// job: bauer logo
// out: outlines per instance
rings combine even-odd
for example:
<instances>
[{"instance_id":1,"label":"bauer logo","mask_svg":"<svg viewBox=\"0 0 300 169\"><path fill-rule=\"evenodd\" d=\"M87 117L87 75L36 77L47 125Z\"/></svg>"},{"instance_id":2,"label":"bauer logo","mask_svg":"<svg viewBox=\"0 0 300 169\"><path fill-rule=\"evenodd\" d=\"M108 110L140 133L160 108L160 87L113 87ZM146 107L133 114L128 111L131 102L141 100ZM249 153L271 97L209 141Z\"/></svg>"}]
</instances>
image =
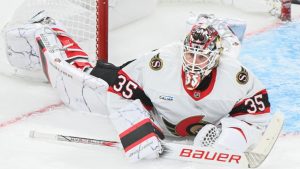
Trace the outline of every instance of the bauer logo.
<instances>
[{"instance_id":1,"label":"bauer logo","mask_svg":"<svg viewBox=\"0 0 300 169\"><path fill-rule=\"evenodd\" d=\"M226 163L240 164L241 156L237 154L232 154L216 152L212 152L199 149L195 149L183 148L182 149L179 155L181 157L188 158L199 159L209 161L218 161Z\"/></svg>"},{"instance_id":2,"label":"bauer logo","mask_svg":"<svg viewBox=\"0 0 300 169\"><path fill-rule=\"evenodd\" d=\"M169 101L173 101L175 99L171 96L167 96L161 95L163 96L159 96L159 99Z\"/></svg>"}]
</instances>

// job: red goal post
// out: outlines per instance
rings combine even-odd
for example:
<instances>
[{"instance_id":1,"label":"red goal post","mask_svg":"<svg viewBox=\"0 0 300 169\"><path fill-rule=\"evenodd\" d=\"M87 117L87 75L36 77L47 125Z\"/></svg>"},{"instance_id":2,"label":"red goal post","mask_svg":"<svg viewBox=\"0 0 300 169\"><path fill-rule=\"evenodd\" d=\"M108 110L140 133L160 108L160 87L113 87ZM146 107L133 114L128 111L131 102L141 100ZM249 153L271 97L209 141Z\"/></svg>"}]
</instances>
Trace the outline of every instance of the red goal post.
<instances>
[{"instance_id":1,"label":"red goal post","mask_svg":"<svg viewBox=\"0 0 300 169\"><path fill-rule=\"evenodd\" d=\"M291 21L291 8L292 0L281 0L281 10L280 19L283 21Z\"/></svg>"},{"instance_id":2,"label":"red goal post","mask_svg":"<svg viewBox=\"0 0 300 169\"><path fill-rule=\"evenodd\" d=\"M107 62L108 60L108 9L109 11L108 5L108 1L110 0L97 0L96 20L97 24L96 29L97 33L96 34L96 54L99 60L101 60Z\"/></svg>"}]
</instances>

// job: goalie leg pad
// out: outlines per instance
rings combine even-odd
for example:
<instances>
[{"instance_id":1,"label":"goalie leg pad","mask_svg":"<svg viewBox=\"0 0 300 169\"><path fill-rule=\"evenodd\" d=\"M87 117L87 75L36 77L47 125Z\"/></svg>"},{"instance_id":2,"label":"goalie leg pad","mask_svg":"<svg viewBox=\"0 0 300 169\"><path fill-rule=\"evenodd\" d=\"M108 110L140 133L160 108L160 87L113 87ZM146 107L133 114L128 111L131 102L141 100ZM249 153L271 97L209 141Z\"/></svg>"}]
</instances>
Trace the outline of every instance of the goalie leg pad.
<instances>
[{"instance_id":1,"label":"goalie leg pad","mask_svg":"<svg viewBox=\"0 0 300 169\"><path fill-rule=\"evenodd\" d=\"M162 147L160 141L164 136L159 126L155 124L153 120L150 117L149 113L143 106L139 100L135 100L125 107L116 111L112 110L110 112L110 118L119 135L121 142L125 152L126 157L127 157L132 161L136 161L142 159L151 157L152 158L157 158L162 151Z\"/></svg>"},{"instance_id":2,"label":"goalie leg pad","mask_svg":"<svg viewBox=\"0 0 300 169\"><path fill-rule=\"evenodd\" d=\"M40 29L36 31L36 39L41 51L40 53L41 62L44 74L48 79L52 86L57 92L63 102L67 105L73 109L81 111L97 113L102 114L106 114L107 110L106 103L106 99L108 84L100 78L97 78L68 63L65 59L67 58L65 51L61 50L62 45L58 38L56 34L52 29L47 26L45 26Z\"/></svg>"}]
</instances>

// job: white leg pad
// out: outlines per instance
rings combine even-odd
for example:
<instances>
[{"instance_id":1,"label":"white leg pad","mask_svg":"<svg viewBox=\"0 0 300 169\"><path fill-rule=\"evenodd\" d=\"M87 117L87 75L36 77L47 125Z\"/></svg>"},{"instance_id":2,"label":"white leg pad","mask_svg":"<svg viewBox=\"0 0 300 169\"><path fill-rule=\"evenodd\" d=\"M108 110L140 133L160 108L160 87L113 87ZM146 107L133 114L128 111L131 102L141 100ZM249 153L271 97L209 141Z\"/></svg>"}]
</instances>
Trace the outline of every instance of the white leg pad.
<instances>
[{"instance_id":1,"label":"white leg pad","mask_svg":"<svg viewBox=\"0 0 300 169\"><path fill-rule=\"evenodd\" d=\"M118 134L124 149L125 154L127 158L131 161L135 161L147 158L157 158L162 150L161 144L159 138L162 134L161 130L154 122L150 117L149 113L143 106L139 100L135 100L124 107L118 110L111 110L110 118Z\"/></svg>"}]
</instances>

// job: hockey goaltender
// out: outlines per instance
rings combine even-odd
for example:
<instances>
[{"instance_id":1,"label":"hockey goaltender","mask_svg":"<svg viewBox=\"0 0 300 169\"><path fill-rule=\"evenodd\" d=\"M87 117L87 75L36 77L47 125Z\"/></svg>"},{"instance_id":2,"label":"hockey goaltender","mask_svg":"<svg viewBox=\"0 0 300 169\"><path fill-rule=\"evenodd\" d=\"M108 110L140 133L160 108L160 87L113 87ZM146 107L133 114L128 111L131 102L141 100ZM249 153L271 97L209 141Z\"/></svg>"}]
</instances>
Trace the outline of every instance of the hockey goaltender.
<instances>
[{"instance_id":1,"label":"hockey goaltender","mask_svg":"<svg viewBox=\"0 0 300 169\"><path fill-rule=\"evenodd\" d=\"M163 151L162 140L166 137L170 139L188 138L193 140L193 145L197 147L212 147L218 150L228 150L236 152L243 152L255 146L262 136L270 120L270 105L267 90L254 74L239 62L238 57L245 26L242 22L229 19L221 19L211 15L200 15L185 36L183 42L176 42L152 51L136 59L119 66L99 61L94 65L89 61L89 57L68 33L64 26L42 12L35 16L28 22L13 28L6 30L7 55L10 64L19 68L30 70L42 69L51 84L58 92L65 104L75 109L98 112L101 107L107 107L110 119L120 139L126 156L132 161L157 158ZM197 152L187 149L180 154L185 157L203 157L222 161L235 162L239 161L239 156L227 156L223 154L208 154L202 151ZM16 51L24 51L22 55ZM31 52L26 52L29 48Z\"/></svg>"}]
</instances>

